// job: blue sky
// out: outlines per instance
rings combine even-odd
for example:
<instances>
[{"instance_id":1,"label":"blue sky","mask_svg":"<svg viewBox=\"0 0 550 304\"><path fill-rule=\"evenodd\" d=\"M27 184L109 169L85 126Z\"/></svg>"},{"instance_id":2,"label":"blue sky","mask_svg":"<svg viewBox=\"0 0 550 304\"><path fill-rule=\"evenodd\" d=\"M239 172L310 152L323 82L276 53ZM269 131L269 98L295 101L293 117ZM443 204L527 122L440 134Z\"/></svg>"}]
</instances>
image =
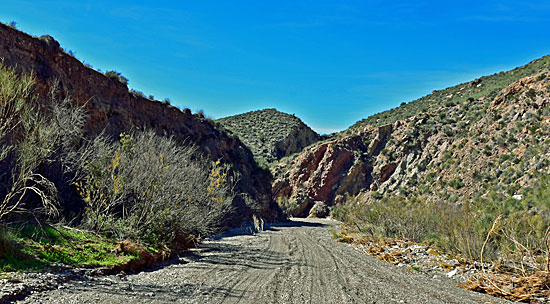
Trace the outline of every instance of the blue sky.
<instances>
[{"instance_id":1,"label":"blue sky","mask_svg":"<svg viewBox=\"0 0 550 304\"><path fill-rule=\"evenodd\" d=\"M0 22L16 21L18 28L33 35L50 34L66 49L73 51L79 59L98 69L119 71L130 80L130 87L161 99L169 97L174 105L204 111L209 116L217 118L263 108L275 108L298 116L318 132L325 133L345 129L358 120L428 94L434 89L440 89L485 75L513 68L550 53L550 1L322 1L258 1L33 1L1 0Z\"/></svg>"}]
</instances>

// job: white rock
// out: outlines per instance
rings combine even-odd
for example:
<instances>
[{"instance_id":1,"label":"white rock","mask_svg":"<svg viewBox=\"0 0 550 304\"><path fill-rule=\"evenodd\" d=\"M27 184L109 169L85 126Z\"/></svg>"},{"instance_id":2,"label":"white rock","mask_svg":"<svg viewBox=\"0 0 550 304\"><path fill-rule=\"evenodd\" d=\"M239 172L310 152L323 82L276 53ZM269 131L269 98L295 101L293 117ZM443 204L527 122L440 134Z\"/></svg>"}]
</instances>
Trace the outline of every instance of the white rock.
<instances>
[{"instance_id":1,"label":"white rock","mask_svg":"<svg viewBox=\"0 0 550 304\"><path fill-rule=\"evenodd\" d=\"M445 275L447 275L447 277L451 278L457 274L458 270L458 268L456 268Z\"/></svg>"},{"instance_id":2,"label":"white rock","mask_svg":"<svg viewBox=\"0 0 550 304\"><path fill-rule=\"evenodd\" d=\"M523 199L523 195L519 194L515 194L517 195L513 195L512 198L516 200L521 201Z\"/></svg>"}]
</instances>

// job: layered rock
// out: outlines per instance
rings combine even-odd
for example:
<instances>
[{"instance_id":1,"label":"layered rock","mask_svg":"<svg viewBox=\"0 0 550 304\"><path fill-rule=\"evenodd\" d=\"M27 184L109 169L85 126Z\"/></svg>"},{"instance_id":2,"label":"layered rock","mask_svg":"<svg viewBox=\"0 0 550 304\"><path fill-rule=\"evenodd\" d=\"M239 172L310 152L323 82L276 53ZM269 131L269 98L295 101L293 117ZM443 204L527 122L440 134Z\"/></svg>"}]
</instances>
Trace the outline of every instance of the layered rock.
<instances>
[{"instance_id":1,"label":"layered rock","mask_svg":"<svg viewBox=\"0 0 550 304\"><path fill-rule=\"evenodd\" d=\"M84 106L89 116L86 126L88 135L94 135L103 131L116 136L122 132L133 130L153 129L159 133L174 136L177 140L194 143L208 158L230 164L240 176L237 192L245 194L258 204L253 210L240 198L235 201L235 206L243 219L255 212L268 219L274 219L280 217L280 211L272 199L269 175L257 166L249 149L237 138L229 135L215 127L210 121L197 115L192 115L189 109L181 110L175 107L129 92L127 85L115 78L110 78L84 65L78 60L61 49L58 42L49 36L33 37L0 23L0 57L5 65L15 67L18 72L34 73L37 79L36 92L40 101L45 99L52 84L58 81L62 89L61 94L70 94L74 103Z\"/></svg>"}]
</instances>

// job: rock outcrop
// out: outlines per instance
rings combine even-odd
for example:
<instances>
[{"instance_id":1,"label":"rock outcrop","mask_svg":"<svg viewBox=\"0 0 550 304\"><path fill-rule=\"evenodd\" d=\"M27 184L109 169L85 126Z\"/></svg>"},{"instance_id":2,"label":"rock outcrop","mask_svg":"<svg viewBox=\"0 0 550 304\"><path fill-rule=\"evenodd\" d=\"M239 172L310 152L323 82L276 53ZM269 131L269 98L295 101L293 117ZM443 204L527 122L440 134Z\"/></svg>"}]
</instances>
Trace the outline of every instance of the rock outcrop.
<instances>
[{"instance_id":1,"label":"rock outcrop","mask_svg":"<svg viewBox=\"0 0 550 304\"><path fill-rule=\"evenodd\" d=\"M297 157L288 165L291 169L286 171L283 177L276 180L273 184L273 192L275 197L287 197L296 201L300 206L297 215L306 216L315 200L331 205L338 196L347 195L356 195L362 190L369 187L373 180L371 175L373 168L370 159L381 151L392 129L392 125L379 128L360 134L333 140L313 147L305 151ZM287 164L281 164L274 170L285 171ZM369 143L366 138L373 138ZM303 192L307 195L298 195ZM281 175L278 171L275 175Z\"/></svg>"},{"instance_id":2,"label":"rock outcrop","mask_svg":"<svg viewBox=\"0 0 550 304\"><path fill-rule=\"evenodd\" d=\"M52 84L58 81L62 89L61 94L70 94L73 102L85 106L89 117L86 127L88 135L94 135L103 131L116 136L121 133L136 129L153 129L159 133L173 136L179 140L194 143L208 158L230 164L240 174L240 180L236 190L240 193L245 193L258 204L253 210L241 199L235 200L235 205L242 219L250 216L254 212L267 219L275 219L280 217L280 211L272 199L269 175L257 166L250 151L238 138L229 135L217 128L207 119L191 113L189 109L181 110L167 104L145 98L140 94L129 92L127 85L115 78L110 78L86 66L69 54L63 51L58 42L49 36L33 37L0 23L0 57L5 65L15 67L18 72L35 73L37 80L36 91L39 100L46 97Z\"/></svg>"}]
</instances>

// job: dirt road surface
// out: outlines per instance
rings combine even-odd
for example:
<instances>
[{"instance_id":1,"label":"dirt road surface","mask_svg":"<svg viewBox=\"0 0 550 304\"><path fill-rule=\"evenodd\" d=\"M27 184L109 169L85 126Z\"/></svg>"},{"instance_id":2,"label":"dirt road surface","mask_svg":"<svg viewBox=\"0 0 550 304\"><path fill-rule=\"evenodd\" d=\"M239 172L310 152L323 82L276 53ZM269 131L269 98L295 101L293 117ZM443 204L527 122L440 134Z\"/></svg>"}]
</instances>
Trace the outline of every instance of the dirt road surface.
<instances>
[{"instance_id":1,"label":"dirt road surface","mask_svg":"<svg viewBox=\"0 0 550 304\"><path fill-rule=\"evenodd\" d=\"M30 295L20 303L242 303L477 303L508 303L502 300L460 289L445 277L434 278L419 274L415 274L365 255L347 244L338 243L332 240L330 230L336 222L318 219L295 219L291 222L273 225L263 232L255 235L236 233L203 243L199 248L163 267L133 275L120 275L95 278L91 280L65 283L56 290Z\"/></svg>"}]
</instances>

